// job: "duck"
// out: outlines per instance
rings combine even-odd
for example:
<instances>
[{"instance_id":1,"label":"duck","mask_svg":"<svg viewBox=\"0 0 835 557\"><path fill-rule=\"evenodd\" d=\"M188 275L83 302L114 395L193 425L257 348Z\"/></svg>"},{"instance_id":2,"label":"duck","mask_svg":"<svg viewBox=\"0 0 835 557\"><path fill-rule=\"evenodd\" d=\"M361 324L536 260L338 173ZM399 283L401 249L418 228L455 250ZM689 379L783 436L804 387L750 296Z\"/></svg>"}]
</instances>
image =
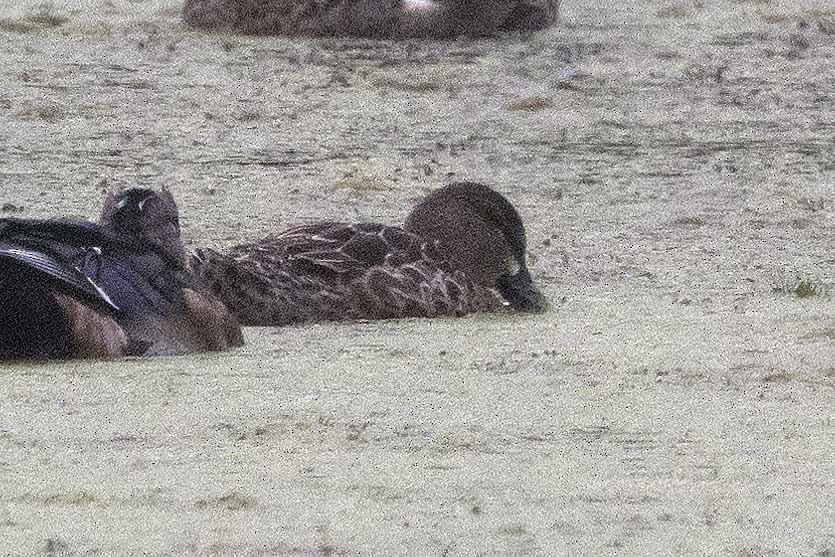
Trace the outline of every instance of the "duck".
<instances>
[{"instance_id":1,"label":"duck","mask_svg":"<svg viewBox=\"0 0 835 557\"><path fill-rule=\"evenodd\" d=\"M186 253L180 238L178 209L170 192L138 188L129 188L106 196L99 222L71 219L0 218L0 356L0 360L107 359L128 356L168 355L222 350L243 344L241 328L229 310L196 280L186 267Z\"/></svg>"},{"instance_id":2,"label":"duck","mask_svg":"<svg viewBox=\"0 0 835 557\"><path fill-rule=\"evenodd\" d=\"M375 223L350 223L329 221L298 225L256 241L237 245L224 252L204 248L193 251L190 268L245 326L276 326L318 321L454 316L508 309L528 313L543 313L550 305L535 283L527 266L525 230L518 211L504 196L488 186L475 182L455 182L432 192L414 207L402 227Z\"/></svg>"},{"instance_id":3,"label":"duck","mask_svg":"<svg viewBox=\"0 0 835 557\"><path fill-rule=\"evenodd\" d=\"M187 27L217 31L228 31L251 35L328 36L333 37L346 36L381 39L434 38L440 39L461 36L485 36L504 31L537 31L553 25L558 21L560 0L186 0L183 7L182 18Z\"/></svg>"}]
</instances>

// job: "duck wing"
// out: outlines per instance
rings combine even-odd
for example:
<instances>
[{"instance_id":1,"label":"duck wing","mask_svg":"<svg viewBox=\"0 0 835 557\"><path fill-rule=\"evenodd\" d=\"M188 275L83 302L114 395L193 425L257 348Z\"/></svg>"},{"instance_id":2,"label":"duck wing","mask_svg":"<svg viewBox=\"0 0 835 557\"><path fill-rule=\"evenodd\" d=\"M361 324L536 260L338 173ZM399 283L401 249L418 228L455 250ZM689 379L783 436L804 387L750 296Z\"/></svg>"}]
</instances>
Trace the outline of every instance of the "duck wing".
<instances>
[{"instance_id":1,"label":"duck wing","mask_svg":"<svg viewBox=\"0 0 835 557\"><path fill-rule=\"evenodd\" d=\"M498 304L495 294L476 285L461 272L454 270L435 242L426 241L399 228L377 224L354 224L325 222L294 227L256 242L237 246L227 253L204 249L195 251L190 267L213 293L225 303L244 325L272 326L311 321L413 317L455 316L495 308Z\"/></svg>"},{"instance_id":2,"label":"duck wing","mask_svg":"<svg viewBox=\"0 0 835 557\"><path fill-rule=\"evenodd\" d=\"M236 246L226 253L205 249L196 250L190 262L190 268L216 296L226 304L244 325L283 325L297 322L346 319L363 317L352 310L350 290L369 270L392 263L399 264L419 260L421 255L419 238L396 227L364 223L321 222L297 226L255 242Z\"/></svg>"},{"instance_id":3,"label":"duck wing","mask_svg":"<svg viewBox=\"0 0 835 557\"><path fill-rule=\"evenodd\" d=\"M178 260L153 243L90 222L0 219L0 297L5 301L0 311L0 358L113 357L125 355L158 355L222 349L243 344L239 323L216 298L204 290Z\"/></svg>"},{"instance_id":4,"label":"duck wing","mask_svg":"<svg viewBox=\"0 0 835 557\"><path fill-rule=\"evenodd\" d=\"M149 244L132 240L93 223L78 221L0 219L0 258L28 267L69 294L117 312L154 311L164 315L170 313L175 305L182 301L182 287L189 284L188 274Z\"/></svg>"},{"instance_id":5,"label":"duck wing","mask_svg":"<svg viewBox=\"0 0 835 557\"><path fill-rule=\"evenodd\" d=\"M448 260L438 248L437 241L420 241L416 256L412 253L402 261L395 256L407 253L395 254L384 265L370 268L349 287L353 317L376 319L414 317L461 316L471 313L496 309L501 306L494 292L475 283L462 272L453 268Z\"/></svg>"},{"instance_id":6,"label":"duck wing","mask_svg":"<svg viewBox=\"0 0 835 557\"><path fill-rule=\"evenodd\" d=\"M254 243L237 246L231 250L230 256L256 262L269 274L284 273L309 279L333 286L344 284L362 276L368 269L394 261L401 262L420 259L421 239L397 227L368 223L352 224L336 222L323 222L312 224L296 226Z\"/></svg>"}]
</instances>

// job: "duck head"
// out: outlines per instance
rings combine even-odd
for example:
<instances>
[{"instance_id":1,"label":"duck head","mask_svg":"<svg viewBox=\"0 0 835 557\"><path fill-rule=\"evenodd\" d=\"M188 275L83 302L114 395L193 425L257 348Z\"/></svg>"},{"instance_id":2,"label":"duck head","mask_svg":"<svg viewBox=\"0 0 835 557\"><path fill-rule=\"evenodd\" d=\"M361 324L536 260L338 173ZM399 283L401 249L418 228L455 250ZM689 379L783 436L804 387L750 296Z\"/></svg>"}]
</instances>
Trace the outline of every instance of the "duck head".
<instances>
[{"instance_id":1,"label":"duck head","mask_svg":"<svg viewBox=\"0 0 835 557\"><path fill-rule=\"evenodd\" d=\"M99 223L117 231L154 244L168 256L182 264L185 262L185 250L180 235L179 214L177 206L170 192L164 188L159 192L144 188L130 188L115 192L109 192L106 196Z\"/></svg>"},{"instance_id":2,"label":"duck head","mask_svg":"<svg viewBox=\"0 0 835 557\"><path fill-rule=\"evenodd\" d=\"M525 312L540 313L548 308L547 300L534 283L526 264L526 240L524 227L517 211L505 197L485 185L472 182L457 182L435 191L421 201L406 219L404 229L427 239L434 240L452 265L482 286L496 289L513 308Z\"/></svg>"}]
</instances>

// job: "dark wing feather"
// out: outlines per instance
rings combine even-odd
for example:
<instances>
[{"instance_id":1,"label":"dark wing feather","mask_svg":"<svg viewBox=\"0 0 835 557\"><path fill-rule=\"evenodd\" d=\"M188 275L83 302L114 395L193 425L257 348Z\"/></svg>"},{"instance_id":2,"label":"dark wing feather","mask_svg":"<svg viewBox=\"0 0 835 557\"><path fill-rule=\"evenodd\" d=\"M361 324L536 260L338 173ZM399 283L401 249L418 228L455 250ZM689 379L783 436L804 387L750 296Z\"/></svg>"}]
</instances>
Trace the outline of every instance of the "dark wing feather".
<instances>
[{"instance_id":1,"label":"dark wing feather","mask_svg":"<svg viewBox=\"0 0 835 557\"><path fill-rule=\"evenodd\" d=\"M453 270L447 260L440 255L433 243L423 242L420 247L421 259L371 268L350 286L352 312L359 318L386 318L460 316L471 313L498 309L500 303L494 292L472 282L463 272Z\"/></svg>"},{"instance_id":2,"label":"dark wing feather","mask_svg":"<svg viewBox=\"0 0 835 557\"><path fill-rule=\"evenodd\" d=\"M94 282L90 280L75 268L68 266L66 262L49 253L12 243L0 241L0 257L14 260L43 273L51 277L91 299L98 299L115 309L120 309Z\"/></svg>"},{"instance_id":3,"label":"dark wing feather","mask_svg":"<svg viewBox=\"0 0 835 557\"><path fill-rule=\"evenodd\" d=\"M6 218L0 220L0 239L19 238L35 244L43 242L74 247L85 247L96 246L108 243L128 244L120 235L92 222L66 219L28 219Z\"/></svg>"},{"instance_id":4,"label":"dark wing feather","mask_svg":"<svg viewBox=\"0 0 835 557\"><path fill-rule=\"evenodd\" d=\"M297 226L254 243L239 245L231 250L230 256L237 259L245 259L256 262L267 274L286 273L308 277L335 286L358 278L370 268L383 265L396 253L400 260L410 259L415 260L420 258L418 238L398 228L377 224L351 224L336 222L323 222L313 224Z\"/></svg>"},{"instance_id":5,"label":"dark wing feather","mask_svg":"<svg viewBox=\"0 0 835 557\"><path fill-rule=\"evenodd\" d=\"M82 260L77 263L80 270L89 281L93 283L121 309L126 312L153 312L163 315L174 315L182 305L182 288L190 286L191 282L183 271L171 266L169 261L162 258L155 252L135 253L128 256L106 250L87 252Z\"/></svg>"},{"instance_id":6,"label":"dark wing feather","mask_svg":"<svg viewBox=\"0 0 835 557\"><path fill-rule=\"evenodd\" d=\"M119 307L94 279L86 275L75 262L84 258L88 253L94 255L101 252L102 246L108 242L108 237L100 231L98 226L83 222L11 219L1 219L0 224L0 256L16 261L51 278L64 287L90 301L102 303L118 311Z\"/></svg>"},{"instance_id":7,"label":"dark wing feather","mask_svg":"<svg viewBox=\"0 0 835 557\"><path fill-rule=\"evenodd\" d=\"M185 271L149 244L115 233L104 227L87 222L9 219L0 219L0 256L15 260L51 278L65 289L94 303L103 304L117 311L155 311L164 315L170 313L182 299L181 287L191 284Z\"/></svg>"}]
</instances>

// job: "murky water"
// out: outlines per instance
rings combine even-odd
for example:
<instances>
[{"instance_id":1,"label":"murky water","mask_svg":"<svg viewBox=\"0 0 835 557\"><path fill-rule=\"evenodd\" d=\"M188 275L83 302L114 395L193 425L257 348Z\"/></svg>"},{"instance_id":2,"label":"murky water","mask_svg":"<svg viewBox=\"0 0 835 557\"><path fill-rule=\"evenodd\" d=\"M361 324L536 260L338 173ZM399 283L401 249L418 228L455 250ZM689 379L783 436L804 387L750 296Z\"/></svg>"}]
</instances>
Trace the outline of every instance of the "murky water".
<instances>
[{"instance_id":1,"label":"murky water","mask_svg":"<svg viewBox=\"0 0 835 557\"><path fill-rule=\"evenodd\" d=\"M556 308L544 316L477 316L461 319L332 324L246 331L248 346L222 355L0 367L0 547L10 554L499 554L829 554L835 551L832 459L835 437L830 410L835 402L833 272L835 152L835 11L825 2L565 3L563 26L534 36L435 43L304 40L203 35L180 27L177 1L95 1L95 10L56 1L48 18L30 18L44 8L31 1L0 11L0 204L10 216L95 215L103 188L168 185L180 202L185 233L193 244L223 246L301 221L328 218L401 222L415 198L453 178L490 182L517 205L528 227L531 266ZM804 279L814 295L801 299L791 291Z\"/></svg>"}]
</instances>

